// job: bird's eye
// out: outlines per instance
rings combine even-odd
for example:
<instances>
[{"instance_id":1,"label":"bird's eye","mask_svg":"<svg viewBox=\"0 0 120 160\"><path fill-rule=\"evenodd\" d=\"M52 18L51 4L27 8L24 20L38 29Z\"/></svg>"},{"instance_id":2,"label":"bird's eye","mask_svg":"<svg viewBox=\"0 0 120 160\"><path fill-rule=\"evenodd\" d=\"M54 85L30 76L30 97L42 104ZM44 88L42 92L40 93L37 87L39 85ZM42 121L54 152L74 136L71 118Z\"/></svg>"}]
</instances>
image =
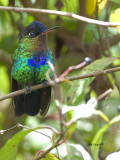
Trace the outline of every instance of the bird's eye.
<instances>
[{"instance_id":1,"label":"bird's eye","mask_svg":"<svg viewBox=\"0 0 120 160\"><path fill-rule=\"evenodd\" d=\"M32 38L36 36L37 35L33 32L29 32L29 34L28 34L30 38Z\"/></svg>"}]
</instances>

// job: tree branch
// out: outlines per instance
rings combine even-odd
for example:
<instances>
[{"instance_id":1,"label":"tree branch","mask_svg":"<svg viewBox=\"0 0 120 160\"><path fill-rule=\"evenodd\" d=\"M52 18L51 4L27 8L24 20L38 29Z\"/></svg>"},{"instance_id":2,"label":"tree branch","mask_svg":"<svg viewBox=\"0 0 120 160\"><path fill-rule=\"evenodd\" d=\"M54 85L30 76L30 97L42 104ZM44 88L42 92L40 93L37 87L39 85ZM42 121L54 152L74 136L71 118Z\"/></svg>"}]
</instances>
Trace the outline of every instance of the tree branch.
<instances>
[{"instance_id":1,"label":"tree branch","mask_svg":"<svg viewBox=\"0 0 120 160\"><path fill-rule=\"evenodd\" d=\"M0 6L0 10L8 11L21 12L36 13L51 14L56 15L63 16L76 19L80 21L86 22L87 23L94 24L106 27L113 27L120 26L120 22L113 22L115 23L109 22L105 22L92 19L81 16L78 15L71 12L58 11L54 10L40 9L32 8L28 8L12 7Z\"/></svg>"},{"instance_id":2,"label":"tree branch","mask_svg":"<svg viewBox=\"0 0 120 160\"><path fill-rule=\"evenodd\" d=\"M68 80L71 81L85 78L94 77L101 76L111 73L115 72L120 71L120 67L116 67L114 68L101 71L95 71L87 74L75 76L63 78L59 79L61 78L56 79L56 82L54 83L60 83L68 81ZM24 87L23 89L13 92L11 92L11 93L0 97L0 101L10 98L23 94L27 93L26 92L26 90ZM47 82L45 87L45 85L43 84L45 83L43 83L36 85L30 87L31 90L34 90L46 87L46 86L50 86L51 84L51 82Z\"/></svg>"}]
</instances>

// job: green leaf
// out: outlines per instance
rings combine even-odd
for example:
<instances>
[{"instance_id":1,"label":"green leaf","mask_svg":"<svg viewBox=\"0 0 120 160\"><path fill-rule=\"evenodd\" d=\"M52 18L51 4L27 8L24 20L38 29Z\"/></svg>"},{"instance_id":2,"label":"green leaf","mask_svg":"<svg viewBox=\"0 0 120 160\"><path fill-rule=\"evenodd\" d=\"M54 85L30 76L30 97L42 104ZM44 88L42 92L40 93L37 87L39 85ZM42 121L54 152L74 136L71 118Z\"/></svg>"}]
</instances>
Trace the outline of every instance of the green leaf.
<instances>
[{"instance_id":1,"label":"green leaf","mask_svg":"<svg viewBox=\"0 0 120 160\"><path fill-rule=\"evenodd\" d=\"M69 127L71 128L68 127L67 136L70 137L75 130L76 128L76 124L78 123L73 123L75 124L71 124L73 125Z\"/></svg>"},{"instance_id":2,"label":"green leaf","mask_svg":"<svg viewBox=\"0 0 120 160\"><path fill-rule=\"evenodd\" d=\"M68 105L77 105L81 103L82 102L83 102L85 95L85 90L89 85L95 78L96 77L89 77L91 78L86 78L74 81L73 83L72 81L72 85L71 85L67 83L62 84L64 88L65 90L66 88L66 93L69 98L68 103ZM86 67L81 71L81 70L74 71L68 75L73 76L74 76L86 74L94 71L101 71L112 63L115 59L116 58L111 57L109 58L105 58L99 59L95 61Z\"/></svg>"},{"instance_id":3,"label":"green leaf","mask_svg":"<svg viewBox=\"0 0 120 160\"><path fill-rule=\"evenodd\" d=\"M119 15L120 11L120 8L116 8L118 9L114 10L114 12L112 13L110 18L112 22L120 22L120 13ZM117 26L116 28L120 34L120 26Z\"/></svg>"},{"instance_id":4,"label":"green leaf","mask_svg":"<svg viewBox=\"0 0 120 160\"><path fill-rule=\"evenodd\" d=\"M97 134L95 136L91 144L92 144L92 145L91 149L94 160L99 160L98 155L98 147L96 147L97 143L99 146L102 144L102 139L104 134L109 127L116 123L120 121L120 115L118 116L117 116L110 121L109 123L99 130Z\"/></svg>"},{"instance_id":5,"label":"green leaf","mask_svg":"<svg viewBox=\"0 0 120 160\"><path fill-rule=\"evenodd\" d=\"M57 158L54 154L50 153L48 153L45 157L45 158L40 159L43 160L61 160Z\"/></svg>"},{"instance_id":6,"label":"green leaf","mask_svg":"<svg viewBox=\"0 0 120 160\"><path fill-rule=\"evenodd\" d=\"M107 122L109 122L109 118L101 111L100 110L96 110L96 112L94 112L94 114L99 115Z\"/></svg>"},{"instance_id":7,"label":"green leaf","mask_svg":"<svg viewBox=\"0 0 120 160\"><path fill-rule=\"evenodd\" d=\"M6 142L6 143L2 148L0 151L0 160L14 160L16 159L17 149L18 151L18 146L22 139L29 133L38 129L40 129L40 127L37 127L37 128L25 130L21 131L16 134L10 139Z\"/></svg>"}]
</instances>

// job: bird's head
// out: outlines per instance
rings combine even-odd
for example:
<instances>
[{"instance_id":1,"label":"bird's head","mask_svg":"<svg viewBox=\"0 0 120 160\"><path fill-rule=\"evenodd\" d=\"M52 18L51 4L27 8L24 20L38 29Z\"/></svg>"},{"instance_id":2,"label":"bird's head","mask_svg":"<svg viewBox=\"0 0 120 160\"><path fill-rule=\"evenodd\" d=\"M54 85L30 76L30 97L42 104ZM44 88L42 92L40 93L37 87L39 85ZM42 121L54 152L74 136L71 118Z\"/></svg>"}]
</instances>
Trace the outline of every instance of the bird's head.
<instances>
[{"instance_id":1,"label":"bird's head","mask_svg":"<svg viewBox=\"0 0 120 160\"><path fill-rule=\"evenodd\" d=\"M28 25L23 31L20 36L20 43L22 43L22 47L24 47L28 50L32 51L33 50L35 52L42 50L43 50L43 51L47 49L46 34L54 29L58 28L59 27L55 27L47 30L47 27L42 23L38 21L34 21Z\"/></svg>"}]
</instances>

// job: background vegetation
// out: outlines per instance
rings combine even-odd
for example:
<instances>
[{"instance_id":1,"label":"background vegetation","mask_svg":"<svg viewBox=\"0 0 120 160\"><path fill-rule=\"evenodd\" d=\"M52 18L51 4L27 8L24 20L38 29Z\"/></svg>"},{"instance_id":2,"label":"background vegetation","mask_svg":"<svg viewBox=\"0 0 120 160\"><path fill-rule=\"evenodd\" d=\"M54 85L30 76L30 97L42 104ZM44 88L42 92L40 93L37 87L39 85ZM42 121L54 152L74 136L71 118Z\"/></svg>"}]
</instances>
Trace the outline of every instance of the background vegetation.
<instances>
[{"instance_id":1,"label":"background vegetation","mask_svg":"<svg viewBox=\"0 0 120 160\"><path fill-rule=\"evenodd\" d=\"M93 62L82 70L72 71L69 76L84 74L97 70L102 70L106 68L111 68L120 66L120 61L117 57L120 57L120 42L119 28L102 27L97 25L90 24L61 16L33 13L20 12L0 11L0 96L10 93L10 83L11 75L10 77L12 63L11 56L17 46L19 33L27 25L35 19L45 24L49 28L56 26L61 26L61 28L48 34L48 47L52 50L56 57L56 66L57 74L59 75L71 65L76 65L84 61L84 57L91 57ZM76 122L69 127L63 126L64 129L67 129L62 142L58 148L51 151L53 153L62 160L92 160L104 159L113 152L118 152L120 149L120 119L119 115L120 109L120 71L106 76L100 76L96 78L89 78L60 84L60 91L62 99L62 110L65 123L74 121ZM51 137L52 140L45 136L28 129L24 131L20 126L5 132L0 131L0 149L0 159L10 159L14 160L16 155L16 160L30 160L34 159L39 150L45 151L60 137L48 129L42 129L46 126L52 127L60 132L61 132L59 122L58 111L56 105L58 102L54 97L54 90L49 112L45 118L41 121L39 116L31 117L25 115L21 117L15 117L13 108L10 98L0 102L0 130L5 130L19 123L30 128L41 127L39 131ZM120 21L118 7L119 9L120 4L119 0L73 0L0 0L0 6L11 6L28 8L37 8L71 12L82 16L104 21ZM113 90L106 96L99 100L98 97L110 88Z\"/></svg>"}]
</instances>

